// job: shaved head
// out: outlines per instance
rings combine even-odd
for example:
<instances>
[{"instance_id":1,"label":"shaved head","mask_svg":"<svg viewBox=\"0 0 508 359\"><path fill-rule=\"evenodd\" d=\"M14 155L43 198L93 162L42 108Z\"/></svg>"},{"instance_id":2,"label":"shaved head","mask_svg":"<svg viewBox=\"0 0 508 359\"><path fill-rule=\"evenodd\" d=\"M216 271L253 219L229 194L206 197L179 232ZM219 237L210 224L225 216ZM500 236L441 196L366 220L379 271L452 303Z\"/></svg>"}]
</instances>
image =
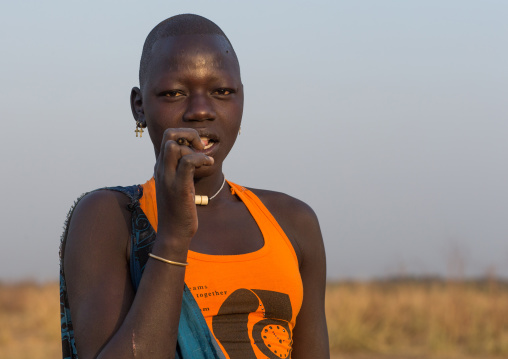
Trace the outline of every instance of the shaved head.
<instances>
[{"instance_id":1,"label":"shaved head","mask_svg":"<svg viewBox=\"0 0 508 359\"><path fill-rule=\"evenodd\" d=\"M148 71L152 58L152 50L155 44L158 40L173 36L188 35L217 35L223 37L231 47L231 51L236 61L238 61L233 48L229 40L222 30L213 22L201 16L192 14L184 14L171 17L161 22L151 30L144 43L140 64L139 74L140 88L144 84L149 71Z\"/></svg>"}]
</instances>

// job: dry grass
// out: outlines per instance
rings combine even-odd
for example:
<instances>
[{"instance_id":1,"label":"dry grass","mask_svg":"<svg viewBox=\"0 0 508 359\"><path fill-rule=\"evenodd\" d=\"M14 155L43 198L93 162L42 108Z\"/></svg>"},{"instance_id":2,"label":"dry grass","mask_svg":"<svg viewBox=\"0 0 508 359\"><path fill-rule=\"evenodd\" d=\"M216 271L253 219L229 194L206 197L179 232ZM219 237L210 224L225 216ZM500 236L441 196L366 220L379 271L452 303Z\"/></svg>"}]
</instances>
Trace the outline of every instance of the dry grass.
<instances>
[{"instance_id":1,"label":"dry grass","mask_svg":"<svg viewBox=\"0 0 508 359\"><path fill-rule=\"evenodd\" d=\"M508 284L493 280L479 282L405 281L396 281L335 283L328 286L326 307L333 359L412 358L419 359L438 358L481 358L508 357ZM56 282L40 286L32 283L0 285L0 359L47 359L60 357L59 291Z\"/></svg>"},{"instance_id":2,"label":"dry grass","mask_svg":"<svg viewBox=\"0 0 508 359\"><path fill-rule=\"evenodd\" d=\"M12 285L0 285L0 359L13 359L56 358L61 357L59 305L59 291L58 284L54 283L41 286L31 283L21 283Z\"/></svg>"},{"instance_id":3,"label":"dry grass","mask_svg":"<svg viewBox=\"0 0 508 359\"><path fill-rule=\"evenodd\" d=\"M474 282L453 282L414 280L389 281L365 283L338 283L328 285L326 308L332 351L340 353L374 353L392 356L439 357L476 357L480 358L493 357L508 357L508 284L493 280Z\"/></svg>"}]
</instances>

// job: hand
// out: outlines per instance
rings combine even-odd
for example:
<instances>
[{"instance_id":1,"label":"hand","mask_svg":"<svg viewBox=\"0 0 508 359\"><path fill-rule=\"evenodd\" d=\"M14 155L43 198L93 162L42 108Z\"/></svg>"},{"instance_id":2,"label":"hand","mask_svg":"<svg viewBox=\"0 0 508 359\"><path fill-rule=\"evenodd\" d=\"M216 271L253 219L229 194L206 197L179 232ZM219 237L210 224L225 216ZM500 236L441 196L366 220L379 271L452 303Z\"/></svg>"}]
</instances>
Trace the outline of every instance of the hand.
<instances>
[{"instance_id":1,"label":"hand","mask_svg":"<svg viewBox=\"0 0 508 359\"><path fill-rule=\"evenodd\" d=\"M158 234L162 233L171 237L187 240L187 246L198 229L198 222L195 202L194 173L197 168L213 165L213 158L201 153L195 152L193 148L199 150L204 148L197 131L193 129L183 128L169 128L164 133L158 158L155 165L154 172L157 199L158 219Z\"/></svg>"}]
</instances>

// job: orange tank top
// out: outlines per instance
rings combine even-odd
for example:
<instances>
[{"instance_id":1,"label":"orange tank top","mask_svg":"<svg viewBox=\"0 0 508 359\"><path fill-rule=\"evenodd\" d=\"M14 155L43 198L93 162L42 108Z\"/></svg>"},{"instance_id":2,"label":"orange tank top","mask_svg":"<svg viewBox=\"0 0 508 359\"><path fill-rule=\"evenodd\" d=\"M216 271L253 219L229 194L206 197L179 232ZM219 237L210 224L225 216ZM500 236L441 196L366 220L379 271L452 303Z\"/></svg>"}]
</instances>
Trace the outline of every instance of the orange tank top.
<instances>
[{"instance_id":1,"label":"orange tank top","mask_svg":"<svg viewBox=\"0 0 508 359\"><path fill-rule=\"evenodd\" d=\"M229 359L266 358L291 358L292 334L303 299L303 287L299 271L298 261L292 245L280 226L258 197L245 188L228 181L232 192L238 196L246 206L259 227L264 239L264 247L254 252L237 255L209 255L188 250L189 265L186 270L185 281L201 310L210 330ZM154 229L157 230L157 211L154 178L143 185L143 195L140 200L140 205Z\"/></svg>"}]
</instances>

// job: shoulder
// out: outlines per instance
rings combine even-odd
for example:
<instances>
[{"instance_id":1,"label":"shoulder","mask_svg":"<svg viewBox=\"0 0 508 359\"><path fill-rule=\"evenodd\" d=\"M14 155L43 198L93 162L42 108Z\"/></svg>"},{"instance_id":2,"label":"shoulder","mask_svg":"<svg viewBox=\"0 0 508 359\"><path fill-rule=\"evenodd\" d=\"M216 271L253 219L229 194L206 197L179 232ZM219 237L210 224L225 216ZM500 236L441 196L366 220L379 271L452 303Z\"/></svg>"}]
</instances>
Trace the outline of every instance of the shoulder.
<instances>
[{"instance_id":1,"label":"shoulder","mask_svg":"<svg viewBox=\"0 0 508 359\"><path fill-rule=\"evenodd\" d=\"M97 249L113 245L116 249L123 248L128 245L128 241L123 239L128 238L130 231L129 225L130 221L130 213L128 209L130 202L129 197L119 192L105 189L100 189L86 194L79 199L70 214L67 226L67 234L65 240L65 252L71 252L76 251L81 253L84 251L89 252L93 252L95 247ZM113 238L123 238L116 242Z\"/></svg>"},{"instance_id":2,"label":"shoulder","mask_svg":"<svg viewBox=\"0 0 508 359\"><path fill-rule=\"evenodd\" d=\"M116 219L125 218L129 212L127 208L130 203L129 197L119 192L106 189L99 189L85 194L77 203L70 218L71 223L80 220L84 217L89 220L91 216L94 220L109 219Z\"/></svg>"},{"instance_id":3,"label":"shoulder","mask_svg":"<svg viewBox=\"0 0 508 359\"><path fill-rule=\"evenodd\" d=\"M265 205L272 213L276 213L279 217L294 220L317 221L317 216L311 207L303 201L284 193L274 191L259 189L255 189L249 188Z\"/></svg>"},{"instance_id":4,"label":"shoulder","mask_svg":"<svg viewBox=\"0 0 508 359\"><path fill-rule=\"evenodd\" d=\"M320 229L318 219L313 209L306 203L298 199L283 193L274 191L249 188L263 203L275 218L292 243L301 265L304 258L308 256L310 251L317 246L322 246L322 238Z\"/></svg>"}]
</instances>

